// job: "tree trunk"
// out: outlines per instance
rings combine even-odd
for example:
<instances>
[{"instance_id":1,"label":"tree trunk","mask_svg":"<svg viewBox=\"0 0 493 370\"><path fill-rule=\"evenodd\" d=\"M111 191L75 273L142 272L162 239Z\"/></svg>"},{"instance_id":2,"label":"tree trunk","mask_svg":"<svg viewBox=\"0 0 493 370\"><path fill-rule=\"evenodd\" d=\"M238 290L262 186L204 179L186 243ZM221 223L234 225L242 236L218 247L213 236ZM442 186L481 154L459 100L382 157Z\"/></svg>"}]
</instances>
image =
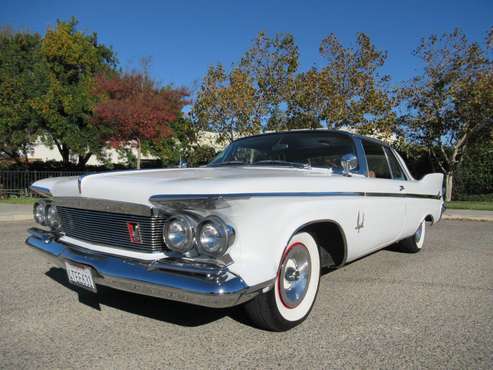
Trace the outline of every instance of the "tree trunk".
<instances>
[{"instance_id":1,"label":"tree trunk","mask_svg":"<svg viewBox=\"0 0 493 370\"><path fill-rule=\"evenodd\" d=\"M64 144L60 144L57 142L55 142L61 156L62 156L62 160L64 167L68 167L70 164L70 152L69 148L65 145Z\"/></svg>"},{"instance_id":2,"label":"tree trunk","mask_svg":"<svg viewBox=\"0 0 493 370\"><path fill-rule=\"evenodd\" d=\"M84 169L89 159L91 158L92 154L90 151L89 153L88 153L84 155L79 155L78 158L78 165L79 169Z\"/></svg>"},{"instance_id":3,"label":"tree trunk","mask_svg":"<svg viewBox=\"0 0 493 370\"><path fill-rule=\"evenodd\" d=\"M140 138L137 138L137 169L140 169L141 167L141 143Z\"/></svg>"},{"instance_id":4,"label":"tree trunk","mask_svg":"<svg viewBox=\"0 0 493 370\"><path fill-rule=\"evenodd\" d=\"M445 194L445 200L448 202L452 200L453 182L453 172L447 172L445 176L445 185L446 189Z\"/></svg>"}]
</instances>

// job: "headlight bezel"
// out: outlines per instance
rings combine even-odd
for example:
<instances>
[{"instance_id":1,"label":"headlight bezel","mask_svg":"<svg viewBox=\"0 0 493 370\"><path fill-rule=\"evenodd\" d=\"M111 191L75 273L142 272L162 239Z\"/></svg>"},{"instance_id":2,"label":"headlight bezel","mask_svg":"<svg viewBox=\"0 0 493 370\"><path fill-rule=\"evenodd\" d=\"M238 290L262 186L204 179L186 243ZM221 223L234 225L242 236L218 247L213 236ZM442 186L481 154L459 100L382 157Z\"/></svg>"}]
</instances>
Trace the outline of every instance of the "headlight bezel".
<instances>
[{"instance_id":1,"label":"headlight bezel","mask_svg":"<svg viewBox=\"0 0 493 370\"><path fill-rule=\"evenodd\" d=\"M56 231L61 229L61 222L60 217L58 213L56 205L52 204L47 204L46 208L46 225L50 227L53 231ZM50 213L54 210L54 214ZM55 219L50 219L50 216Z\"/></svg>"},{"instance_id":2,"label":"headlight bezel","mask_svg":"<svg viewBox=\"0 0 493 370\"><path fill-rule=\"evenodd\" d=\"M220 217L216 215L210 215L206 216L193 213L184 212L180 212L170 215L164 224L162 230L163 232L162 237L165 244L169 251L178 253L182 255L217 259L225 255L228 249L233 243L235 239L235 231L233 227L227 223ZM213 250L203 245L200 239L202 229L208 225L209 223L213 225L222 237L221 241L221 245ZM187 236L186 241L183 246L177 247L170 238L170 228L175 221L179 221L183 228Z\"/></svg>"},{"instance_id":3,"label":"headlight bezel","mask_svg":"<svg viewBox=\"0 0 493 370\"><path fill-rule=\"evenodd\" d=\"M210 215L201 220L197 227L196 242L199 253L206 256L214 258L218 257L223 256L234 241L235 237L235 232L234 228L223 221L223 219L218 216L214 215ZM220 236L221 244L216 248L212 250L208 248L202 240L202 234L204 227L212 226L218 232Z\"/></svg>"},{"instance_id":4,"label":"headlight bezel","mask_svg":"<svg viewBox=\"0 0 493 370\"><path fill-rule=\"evenodd\" d=\"M196 229L197 221L191 217L185 214L175 214L168 219L163 226L163 240L166 246L171 250L175 252L183 253L187 252L194 248L195 233ZM170 227L172 226L173 222L178 222L183 226L186 237L186 239L182 246L177 246L169 235L170 231Z\"/></svg>"},{"instance_id":5,"label":"headlight bezel","mask_svg":"<svg viewBox=\"0 0 493 370\"><path fill-rule=\"evenodd\" d=\"M49 227L52 231L56 232L61 230L61 220L56 207L51 201L43 200L39 200L34 204L33 209L33 217L35 222L42 226Z\"/></svg>"},{"instance_id":6,"label":"headlight bezel","mask_svg":"<svg viewBox=\"0 0 493 370\"><path fill-rule=\"evenodd\" d=\"M35 203L33 207L33 217L35 222L43 226L48 226L47 223L47 207L48 205L46 201L40 200Z\"/></svg>"}]
</instances>

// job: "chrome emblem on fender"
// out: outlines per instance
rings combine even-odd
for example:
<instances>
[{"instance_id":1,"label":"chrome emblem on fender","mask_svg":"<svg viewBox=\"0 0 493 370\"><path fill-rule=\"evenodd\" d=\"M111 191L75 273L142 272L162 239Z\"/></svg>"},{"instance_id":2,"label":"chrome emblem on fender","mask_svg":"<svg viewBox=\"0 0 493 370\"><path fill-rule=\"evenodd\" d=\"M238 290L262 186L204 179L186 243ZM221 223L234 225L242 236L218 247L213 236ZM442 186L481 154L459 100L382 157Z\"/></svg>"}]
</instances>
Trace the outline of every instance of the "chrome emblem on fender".
<instances>
[{"instance_id":1,"label":"chrome emblem on fender","mask_svg":"<svg viewBox=\"0 0 493 370\"><path fill-rule=\"evenodd\" d=\"M358 210L357 221L355 229L359 233L362 228L364 228L365 218L365 214L364 212L360 213Z\"/></svg>"},{"instance_id":2,"label":"chrome emblem on fender","mask_svg":"<svg viewBox=\"0 0 493 370\"><path fill-rule=\"evenodd\" d=\"M140 224L131 222L127 222L127 226L130 240L131 243L140 244L144 243L143 242L140 229Z\"/></svg>"}]
</instances>

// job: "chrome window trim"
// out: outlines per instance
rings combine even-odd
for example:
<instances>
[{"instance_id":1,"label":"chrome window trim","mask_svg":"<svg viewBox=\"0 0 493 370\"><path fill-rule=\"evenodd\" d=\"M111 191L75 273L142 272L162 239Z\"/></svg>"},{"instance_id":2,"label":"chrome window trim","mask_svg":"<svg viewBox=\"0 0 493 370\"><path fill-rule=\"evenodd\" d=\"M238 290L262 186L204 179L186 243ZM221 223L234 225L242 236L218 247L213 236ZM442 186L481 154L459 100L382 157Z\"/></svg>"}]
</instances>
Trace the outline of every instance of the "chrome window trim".
<instances>
[{"instance_id":1,"label":"chrome window trim","mask_svg":"<svg viewBox=\"0 0 493 370\"><path fill-rule=\"evenodd\" d=\"M393 153L399 163L405 174L409 182L410 181L415 180L408 168L402 157L400 155L394 148L390 147L389 146L390 149Z\"/></svg>"},{"instance_id":2,"label":"chrome window trim","mask_svg":"<svg viewBox=\"0 0 493 370\"><path fill-rule=\"evenodd\" d=\"M408 181L409 179L400 162L396 156L393 150L390 146L382 146L384 147L384 151L387 157L387 159L392 176L392 179L398 181ZM404 179L400 179L394 178L394 174L393 171L392 166L390 163L391 159L390 161L389 155L392 155L400 169L405 178Z\"/></svg>"}]
</instances>

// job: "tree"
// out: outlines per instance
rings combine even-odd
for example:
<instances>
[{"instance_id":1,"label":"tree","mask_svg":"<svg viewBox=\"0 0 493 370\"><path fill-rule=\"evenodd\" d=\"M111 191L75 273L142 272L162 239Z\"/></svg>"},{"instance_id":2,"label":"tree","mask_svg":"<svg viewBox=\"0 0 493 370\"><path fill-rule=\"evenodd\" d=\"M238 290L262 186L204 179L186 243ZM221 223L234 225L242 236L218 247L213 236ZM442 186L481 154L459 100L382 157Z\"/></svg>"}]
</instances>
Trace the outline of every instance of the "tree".
<instances>
[{"instance_id":1,"label":"tree","mask_svg":"<svg viewBox=\"0 0 493 370\"><path fill-rule=\"evenodd\" d=\"M196 97L192 110L192 117L199 128L219 133L218 140L222 142L230 142L240 136L259 132L261 127L260 120L260 98L250 76L238 68L233 68L228 74L221 65L209 68Z\"/></svg>"},{"instance_id":2,"label":"tree","mask_svg":"<svg viewBox=\"0 0 493 370\"><path fill-rule=\"evenodd\" d=\"M41 37L37 34L32 34L21 32L15 33L8 29L2 29L0 35L0 152L17 162L21 162L23 154L25 163L27 163L27 154L39 134L37 118L33 106L33 101L42 94L44 88L45 72L44 66L40 58Z\"/></svg>"},{"instance_id":3,"label":"tree","mask_svg":"<svg viewBox=\"0 0 493 370\"><path fill-rule=\"evenodd\" d=\"M187 102L184 98L189 94L183 89L175 89L169 86L161 88L145 73L129 73L108 75L100 75L97 79L95 94L104 96L96 107L94 121L96 127L109 127L111 131L110 141L118 148L132 142L136 142L138 155L137 160L137 168L140 168L140 160L144 140L157 143L173 134L171 123L178 120L181 116L181 111Z\"/></svg>"},{"instance_id":4,"label":"tree","mask_svg":"<svg viewBox=\"0 0 493 370\"><path fill-rule=\"evenodd\" d=\"M116 61L111 49L99 43L95 33L87 35L77 30L77 20L73 17L69 22L58 21L55 29L48 29L41 43L40 54L47 67L46 90L43 95L34 99L33 106L39 117L42 131L42 140L49 145L56 145L62 157L64 165L68 166L72 157L78 157L77 162L79 166L83 167L94 153L99 153L105 146L108 133L103 127L98 127L91 124L93 110L99 98L92 93L96 74L106 73L114 69Z\"/></svg>"},{"instance_id":5,"label":"tree","mask_svg":"<svg viewBox=\"0 0 493 370\"><path fill-rule=\"evenodd\" d=\"M326 65L319 69L313 68L308 71L297 76L296 83L296 90L291 99L288 110L291 116L296 117L303 116L308 117L309 122L325 121L327 127L352 129L365 134L378 134L382 136L387 136L391 133L395 122L394 101L390 96L386 84L389 80L389 76L385 75L381 76L378 71L384 64L387 56L385 52L377 50L368 36L363 33L357 33L357 47L345 48L337 39L335 35L331 34L322 41L320 47L320 54L325 59Z\"/></svg>"},{"instance_id":6,"label":"tree","mask_svg":"<svg viewBox=\"0 0 493 370\"><path fill-rule=\"evenodd\" d=\"M294 88L295 78L298 66L298 57L299 53L294 38L291 34L284 34L280 33L271 38L261 31L255 40L253 45L245 54L240 61L239 68L242 72L249 76L257 92L257 98L261 108L262 122L266 123L267 129L275 130L286 129L286 116L284 107L289 100Z\"/></svg>"},{"instance_id":7,"label":"tree","mask_svg":"<svg viewBox=\"0 0 493 370\"><path fill-rule=\"evenodd\" d=\"M427 146L430 152L446 176L446 200L451 201L454 176L466 150L472 139L477 133L487 128L491 129L493 121L493 64L478 42L469 42L463 32L457 29L438 37L434 35L422 41L414 53L424 61L424 71L407 84L401 91L401 95L411 112L405 118L412 139ZM491 31L487 44L491 45Z\"/></svg>"}]
</instances>

